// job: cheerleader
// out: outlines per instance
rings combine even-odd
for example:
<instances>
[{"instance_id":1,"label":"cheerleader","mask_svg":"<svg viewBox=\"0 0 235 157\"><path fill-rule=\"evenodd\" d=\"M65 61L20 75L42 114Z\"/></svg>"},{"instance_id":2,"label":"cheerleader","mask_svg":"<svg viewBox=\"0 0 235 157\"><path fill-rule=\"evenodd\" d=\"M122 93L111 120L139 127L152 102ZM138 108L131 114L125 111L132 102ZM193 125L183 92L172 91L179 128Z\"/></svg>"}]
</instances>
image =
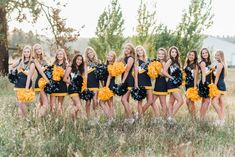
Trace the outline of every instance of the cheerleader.
<instances>
[{"instance_id":1,"label":"cheerleader","mask_svg":"<svg viewBox=\"0 0 235 157\"><path fill-rule=\"evenodd\" d=\"M186 61L185 62L184 71L186 75L185 89L186 91L190 88L195 88L196 90L197 86L198 70L198 61L197 52L193 50L194 51L190 51L187 55ZM194 117L195 119L195 102L190 99L186 98L186 103L188 107L188 109L193 119Z\"/></svg>"},{"instance_id":2,"label":"cheerleader","mask_svg":"<svg viewBox=\"0 0 235 157\"><path fill-rule=\"evenodd\" d=\"M182 94L181 93L179 89L180 84L181 86L182 80L182 76L175 76L182 74L181 70L179 69L181 68L180 61L180 56L179 51L177 47L174 46L169 49L169 59L166 63L164 67L163 74L168 78L167 85L167 90L170 96L168 105L169 111L169 116L167 120L171 123L175 123L176 121L173 117L181 106L182 106L183 102ZM176 105L175 103L176 100Z\"/></svg>"},{"instance_id":3,"label":"cheerleader","mask_svg":"<svg viewBox=\"0 0 235 157\"><path fill-rule=\"evenodd\" d=\"M208 86L212 81L212 70L210 56L209 50L207 48L203 48L200 53L201 60L199 64L201 75L201 79L199 83L199 94L202 98L200 113L200 119L203 120L205 119L205 116L209 106L210 102L209 92L209 88Z\"/></svg>"},{"instance_id":4,"label":"cheerleader","mask_svg":"<svg viewBox=\"0 0 235 157\"><path fill-rule=\"evenodd\" d=\"M157 99L159 98L159 99L161 106L164 117L168 116L167 115L167 110L166 97L168 93L167 92L167 84L165 76L164 77L163 73L160 73L157 78L156 77L155 84L153 94L153 103L155 104ZM158 52L157 50L157 59L162 65L162 67L164 67L167 60L167 53L166 49L162 48L159 48ZM161 121L163 119L160 117L157 119Z\"/></svg>"},{"instance_id":5,"label":"cheerleader","mask_svg":"<svg viewBox=\"0 0 235 157\"><path fill-rule=\"evenodd\" d=\"M131 88L135 87L134 86L134 78L132 74L133 69L134 67L135 55L135 51L134 46L130 43L129 43L125 45L124 50L123 52L125 57L124 56L125 72L122 74L121 83L127 85L128 89L128 91L122 96L121 101L124 107L125 111L125 115L126 119L125 118L125 123L133 124L134 122L134 118L132 116L131 109L129 103L130 93Z\"/></svg>"},{"instance_id":6,"label":"cheerleader","mask_svg":"<svg viewBox=\"0 0 235 157\"><path fill-rule=\"evenodd\" d=\"M90 47L87 47L84 54L85 56L85 70L87 82L87 89L94 92L93 101L93 108L94 112L95 110L98 106L98 97L99 81L94 72L95 71L95 67L99 62L97 58L97 55L94 49ZM90 118L90 109L91 101L89 100L87 101L86 102L86 110L87 118ZM98 121L96 118L94 119L95 123L98 123Z\"/></svg>"},{"instance_id":7,"label":"cheerleader","mask_svg":"<svg viewBox=\"0 0 235 157\"><path fill-rule=\"evenodd\" d=\"M50 95L50 109L53 114L56 110L56 100L58 97L58 113L61 114L63 113L63 105L64 97L68 94L67 91L67 86L65 82L63 80L63 74L66 68L68 63L67 61L67 57L64 49L60 49L58 50L57 50L54 63L53 64L53 68L51 69L55 70L55 68L62 68L61 76L59 76L59 81L55 80L59 87L58 91L52 91L52 93ZM55 73L52 72L53 75L55 75Z\"/></svg>"},{"instance_id":8,"label":"cheerleader","mask_svg":"<svg viewBox=\"0 0 235 157\"><path fill-rule=\"evenodd\" d=\"M114 113L113 98L112 96L109 100L105 101L100 101L100 104L103 109L105 113L109 119L107 123L107 125L111 125L113 121L114 115ZM112 90L114 85L115 85L115 77L113 77L109 74L107 78L105 79L103 84L104 84L105 87L107 87ZM114 51L110 51L107 56L106 66L111 65L115 62L116 58L116 53Z\"/></svg>"},{"instance_id":9,"label":"cheerleader","mask_svg":"<svg viewBox=\"0 0 235 157\"><path fill-rule=\"evenodd\" d=\"M69 85L68 88L68 92L73 102L73 104L71 107L71 114L74 120L75 120L76 117L78 112L81 111L82 106L81 105L81 101L79 95L80 92L81 94L81 89L83 80L84 72L84 60L82 55L80 54L78 54L73 58L71 66L67 67L66 70L63 80L65 82ZM77 82L78 81L80 82Z\"/></svg>"},{"instance_id":10,"label":"cheerleader","mask_svg":"<svg viewBox=\"0 0 235 157\"><path fill-rule=\"evenodd\" d=\"M135 87L145 87L145 88L147 92L147 102L143 107L142 104L142 100L138 102L137 111L138 109L138 115L142 118L144 114L144 111L151 105L154 111L155 117L159 116L159 111L156 105L152 103L152 87L151 80L147 73L147 67L146 52L144 48L144 47L139 45L139 46L135 47L137 48L135 49L137 58L136 57L135 72Z\"/></svg>"},{"instance_id":11,"label":"cheerleader","mask_svg":"<svg viewBox=\"0 0 235 157\"><path fill-rule=\"evenodd\" d=\"M38 112L39 116L43 116L44 115L46 110L48 106L48 100L47 95L43 89L40 89L38 84L40 79L43 77L48 83L49 81L48 79L43 72L39 72L45 70L47 66L47 64L44 58L44 53L41 45L39 44L35 44L33 47L34 62L36 66L37 76L35 83L35 87L34 90L35 92L39 92L40 96L39 97L39 103L36 110ZM43 73L43 76L40 74Z\"/></svg>"},{"instance_id":12,"label":"cheerleader","mask_svg":"<svg viewBox=\"0 0 235 157\"><path fill-rule=\"evenodd\" d=\"M219 121L218 119L215 123L217 125L223 126L225 121L224 118L225 114L224 116L225 101L225 97L224 95L226 91L226 87L224 79L226 77L227 73L227 68L225 60L224 53L222 50L217 50L217 52L215 54L215 58L217 62L217 66L216 64L214 73L215 75L215 79L214 83L217 87L219 91L219 94L216 96L212 98L212 104L216 111L219 117Z\"/></svg>"},{"instance_id":13,"label":"cheerleader","mask_svg":"<svg viewBox=\"0 0 235 157\"><path fill-rule=\"evenodd\" d=\"M12 69L17 69L18 73L18 78L16 83L15 86L14 90L16 91L17 101L18 106L19 106L18 110L18 114L23 117L26 117L27 113L27 110L25 105L25 101L21 100L19 100L19 94L24 94L23 91L26 87L27 77L30 81L28 87L31 88L32 84L33 63L32 60L32 53L31 46L28 46L28 45L23 48L22 58L11 66ZM29 75L30 74L31 74L30 77L28 77ZM28 92L30 91L25 91Z\"/></svg>"}]
</instances>

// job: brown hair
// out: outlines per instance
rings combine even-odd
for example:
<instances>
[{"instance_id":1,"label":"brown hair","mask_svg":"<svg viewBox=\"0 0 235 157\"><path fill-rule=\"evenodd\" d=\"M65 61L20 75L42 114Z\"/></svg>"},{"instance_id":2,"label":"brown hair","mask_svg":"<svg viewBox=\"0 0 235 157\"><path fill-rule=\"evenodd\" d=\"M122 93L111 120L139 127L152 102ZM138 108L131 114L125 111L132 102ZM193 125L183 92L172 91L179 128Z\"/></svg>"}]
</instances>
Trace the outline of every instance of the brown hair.
<instances>
[{"instance_id":1,"label":"brown hair","mask_svg":"<svg viewBox=\"0 0 235 157\"><path fill-rule=\"evenodd\" d=\"M63 56L63 61L62 65L63 69L66 69L67 63L68 63L67 58L67 56L64 49L58 49L56 52L55 60L53 64L55 65L59 63L57 56L57 55L59 52L63 52L64 58Z\"/></svg>"},{"instance_id":2,"label":"brown hair","mask_svg":"<svg viewBox=\"0 0 235 157\"><path fill-rule=\"evenodd\" d=\"M78 55L75 55L72 61L72 65L71 66L72 70L70 71L74 72L79 71L81 74L81 76L84 72L84 59L82 55L80 54L76 54ZM78 66L76 63L76 61L78 57L81 57L82 59L82 63Z\"/></svg>"},{"instance_id":3,"label":"brown hair","mask_svg":"<svg viewBox=\"0 0 235 157\"><path fill-rule=\"evenodd\" d=\"M188 58L188 57L190 53L194 53L195 58L193 62L193 66L195 70L197 63L198 65L198 58L197 51L195 50L191 50L193 51L189 51L187 54L187 57L185 61L185 67L189 65L190 63L190 62Z\"/></svg>"},{"instance_id":4,"label":"brown hair","mask_svg":"<svg viewBox=\"0 0 235 157\"><path fill-rule=\"evenodd\" d=\"M169 48L168 54L170 59L171 59L173 65L175 63L180 67L181 67L180 54L180 53L177 47L175 46L173 46ZM175 49L177 53L177 55L174 59L171 55L171 52L174 48Z\"/></svg>"},{"instance_id":5,"label":"brown hair","mask_svg":"<svg viewBox=\"0 0 235 157\"><path fill-rule=\"evenodd\" d=\"M200 52L200 55L201 61L208 62L210 65L211 63L210 54L208 49L206 48L202 48ZM202 57L202 51L205 50L206 50L208 54L208 58L206 59Z\"/></svg>"}]
</instances>

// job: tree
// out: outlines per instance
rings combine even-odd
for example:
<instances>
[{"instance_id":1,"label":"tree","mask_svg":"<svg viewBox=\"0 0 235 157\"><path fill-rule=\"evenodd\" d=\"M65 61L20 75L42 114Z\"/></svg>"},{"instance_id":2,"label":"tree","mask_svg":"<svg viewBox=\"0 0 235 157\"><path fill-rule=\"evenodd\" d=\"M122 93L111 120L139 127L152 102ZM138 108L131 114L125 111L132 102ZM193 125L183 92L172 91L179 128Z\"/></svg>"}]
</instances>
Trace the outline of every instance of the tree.
<instances>
[{"instance_id":1,"label":"tree","mask_svg":"<svg viewBox=\"0 0 235 157\"><path fill-rule=\"evenodd\" d=\"M158 27L159 27L156 22L157 21L156 16L156 3L154 3L154 9L151 13L147 7L146 3L142 0L141 0L138 11L138 20L137 18L138 23L136 27L136 31L137 35L132 38L133 42L137 45L142 45L147 48L148 55L152 57L154 55L155 47L154 36Z\"/></svg>"},{"instance_id":2,"label":"tree","mask_svg":"<svg viewBox=\"0 0 235 157\"><path fill-rule=\"evenodd\" d=\"M185 59L187 52L194 49L197 50L201 48L203 40L205 37L203 34L205 30L209 28L213 23L212 19L214 15L213 15L211 11L212 9L211 0L191 0L191 2L187 11L185 11L182 17L181 23L178 24L175 34L176 34L176 40L175 38L176 43L175 45L180 49L183 59Z\"/></svg>"},{"instance_id":3,"label":"tree","mask_svg":"<svg viewBox=\"0 0 235 157\"><path fill-rule=\"evenodd\" d=\"M66 48L66 44L67 42L75 40L78 36L80 34L75 33L74 29L66 26L65 19L61 18L60 15L60 7L64 6L65 8L66 4L61 4L59 0L53 0L54 4L51 6L47 5L39 0L0 0L0 22L1 20L0 27L0 60L3 64L0 64L0 74L6 75L8 72L8 57L9 59L8 50L8 40L7 36L8 26L8 18L12 18L11 17L12 12L17 13L16 21L17 20L20 22L25 21L29 19L29 16L33 18L31 22L35 23L41 15L44 15L49 23L51 27L50 27L55 38L55 44L59 47Z\"/></svg>"},{"instance_id":4,"label":"tree","mask_svg":"<svg viewBox=\"0 0 235 157\"><path fill-rule=\"evenodd\" d=\"M104 60L105 56L105 55L108 51L113 50L117 52L118 55L125 40L123 36L123 32L124 28L123 29L124 22L124 18L123 20L121 8L118 2L118 0L112 0L110 6L109 4L108 9L105 9L104 12L100 15L96 29L96 37L93 38L89 40L89 45L95 49L99 58L99 59Z\"/></svg>"}]
</instances>

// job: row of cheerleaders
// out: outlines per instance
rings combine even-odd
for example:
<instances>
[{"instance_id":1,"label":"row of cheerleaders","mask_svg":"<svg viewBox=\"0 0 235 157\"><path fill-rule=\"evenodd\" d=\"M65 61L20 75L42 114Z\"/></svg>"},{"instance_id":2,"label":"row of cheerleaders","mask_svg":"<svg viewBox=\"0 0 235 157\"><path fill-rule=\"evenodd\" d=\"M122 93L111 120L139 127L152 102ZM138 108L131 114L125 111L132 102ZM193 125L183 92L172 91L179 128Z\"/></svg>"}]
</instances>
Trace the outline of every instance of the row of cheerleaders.
<instances>
[{"instance_id":1,"label":"row of cheerleaders","mask_svg":"<svg viewBox=\"0 0 235 157\"><path fill-rule=\"evenodd\" d=\"M68 94L71 98L72 102L69 110L74 120L82 109L82 102L85 103L86 116L91 121L99 122L95 115L91 117L91 106L95 114L97 108L101 107L108 118L107 123L110 124L114 121L115 109L112 98L116 95L121 97L121 102L124 108L125 114L125 123L132 124L138 119L142 119L146 111L150 106L153 110L153 122L166 121L170 123L176 123L174 116L184 103L183 93L180 87L185 87L185 96L187 105L192 117L195 117L195 102L201 100L200 119L204 120L209 105L212 104L218 115L218 119L215 123L222 125L224 124L224 96L226 89L224 80L227 70L224 58L224 54L222 50L216 51L215 56L216 63L212 65L210 54L207 48L203 48L198 55L194 49L187 54L184 66L181 65L180 57L180 53L177 47L171 46L168 51L162 47L156 51L156 58L152 60L147 59L146 52L143 46L138 46L134 47L131 43L127 43L123 48L122 57L117 59L115 51L111 51L107 54L105 63L100 62L94 49L90 47L86 48L84 55L76 54L72 60L68 61L65 51L62 49L57 50L54 62L49 66L45 60L43 49L40 44L35 44L32 49L30 46L24 46L22 54L22 58L12 64L8 77L11 83L15 84L15 88L19 115L26 116L27 112L26 102L34 101L35 97L35 92L39 92L39 98L36 109L39 115L44 115L49 107L51 112L62 114L64 98ZM129 102L130 96L135 100L138 112L134 116ZM33 88L32 83L34 73L38 74ZM155 102L159 99L160 105ZM144 98L147 101L143 104ZM200 61L197 60L200 55ZM165 100L169 97L168 101Z\"/></svg>"}]
</instances>

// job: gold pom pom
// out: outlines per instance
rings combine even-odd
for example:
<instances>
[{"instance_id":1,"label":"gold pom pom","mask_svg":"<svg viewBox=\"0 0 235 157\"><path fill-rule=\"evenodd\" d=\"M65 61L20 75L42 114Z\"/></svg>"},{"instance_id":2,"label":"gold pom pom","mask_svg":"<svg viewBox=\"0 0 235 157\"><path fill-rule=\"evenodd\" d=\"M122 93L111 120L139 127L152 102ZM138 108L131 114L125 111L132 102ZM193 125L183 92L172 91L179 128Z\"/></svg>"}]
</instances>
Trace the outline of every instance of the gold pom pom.
<instances>
[{"instance_id":1,"label":"gold pom pom","mask_svg":"<svg viewBox=\"0 0 235 157\"><path fill-rule=\"evenodd\" d=\"M201 99L199 95L198 94L198 90L195 88L189 88L186 92L186 97L192 101L199 101Z\"/></svg>"},{"instance_id":2,"label":"gold pom pom","mask_svg":"<svg viewBox=\"0 0 235 157\"><path fill-rule=\"evenodd\" d=\"M38 82L38 85L41 90L43 90L45 86L47 83L47 82L44 78L40 78Z\"/></svg>"},{"instance_id":3,"label":"gold pom pom","mask_svg":"<svg viewBox=\"0 0 235 157\"><path fill-rule=\"evenodd\" d=\"M184 71L183 73L183 80L181 86L185 86L186 84L186 77L187 75Z\"/></svg>"},{"instance_id":4,"label":"gold pom pom","mask_svg":"<svg viewBox=\"0 0 235 157\"><path fill-rule=\"evenodd\" d=\"M55 65L54 65L52 73L53 80L56 81L60 81L61 80L61 76L62 78L64 74L64 69L60 67L58 67Z\"/></svg>"},{"instance_id":5,"label":"gold pom pom","mask_svg":"<svg viewBox=\"0 0 235 157\"><path fill-rule=\"evenodd\" d=\"M98 94L98 98L103 101L107 101L108 100L114 95L112 91L107 87L102 87L104 88L100 88Z\"/></svg>"},{"instance_id":6,"label":"gold pom pom","mask_svg":"<svg viewBox=\"0 0 235 157\"><path fill-rule=\"evenodd\" d=\"M121 62L116 62L111 65L108 65L108 71L111 76L118 76L122 74L124 71L125 73L125 67L123 63Z\"/></svg>"},{"instance_id":7,"label":"gold pom pom","mask_svg":"<svg viewBox=\"0 0 235 157\"><path fill-rule=\"evenodd\" d=\"M210 98L217 96L219 93L219 91L217 87L214 83L212 83L208 85L209 89L209 97L212 97Z\"/></svg>"},{"instance_id":8,"label":"gold pom pom","mask_svg":"<svg viewBox=\"0 0 235 157\"><path fill-rule=\"evenodd\" d=\"M22 102L28 102L33 101L33 100L35 97L35 92L31 89L24 89L26 88L17 90L17 99Z\"/></svg>"},{"instance_id":9,"label":"gold pom pom","mask_svg":"<svg viewBox=\"0 0 235 157\"><path fill-rule=\"evenodd\" d=\"M162 69L162 64L158 61L155 61L151 62L148 66L148 73L146 74L148 74L150 78L156 78L161 71Z\"/></svg>"},{"instance_id":10,"label":"gold pom pom","mask_svg":"<svg viewBox=\"0 0 235 157\"><path fill-rule=\"evenodd\" d=\"M87 87L87 82L84 76L83 79L82 87L81 91L84 91Z\"/></svg>"}]
</instances>

